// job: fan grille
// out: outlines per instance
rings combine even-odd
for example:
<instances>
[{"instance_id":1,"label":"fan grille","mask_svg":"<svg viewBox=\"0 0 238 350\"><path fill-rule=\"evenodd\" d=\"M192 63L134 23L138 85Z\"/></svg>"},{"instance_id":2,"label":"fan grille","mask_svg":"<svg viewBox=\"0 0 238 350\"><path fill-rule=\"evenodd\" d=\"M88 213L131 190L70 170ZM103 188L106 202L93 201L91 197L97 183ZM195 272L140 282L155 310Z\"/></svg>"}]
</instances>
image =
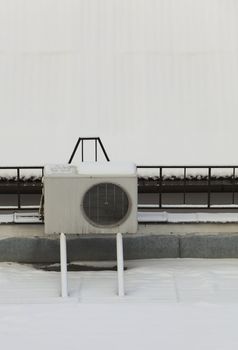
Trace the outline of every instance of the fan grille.
<instances>
[{"instance_id":1,"label":"fan grille","mask_svg":"<svg viewBox=\"0 0 238 350\"><path fill-rule=\"evenodd\" d=\"M111 183L100 183L90 188L85 194L83 201L83 210L89 221L96 225L101 226L112 226L118 224L126 218L129 208L129 202L128 197L125 191L119 186L115 184Z\"/></svg>"}]
</instances>

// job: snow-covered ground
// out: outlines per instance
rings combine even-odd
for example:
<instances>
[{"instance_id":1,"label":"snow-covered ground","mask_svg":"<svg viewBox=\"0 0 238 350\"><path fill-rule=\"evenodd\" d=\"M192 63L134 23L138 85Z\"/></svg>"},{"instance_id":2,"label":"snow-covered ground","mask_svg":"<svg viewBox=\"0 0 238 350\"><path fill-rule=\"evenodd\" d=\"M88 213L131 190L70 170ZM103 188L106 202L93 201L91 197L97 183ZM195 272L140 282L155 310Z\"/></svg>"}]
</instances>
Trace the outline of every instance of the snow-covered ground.
<instances>
[{"instance_id":1,"label":"snow-covered ground","mask_svg":"<svg viewBox=\"0 0 238 350\"><path fill-rule=\"evenodd\" d=\"M48 349L71 349L137 349L206 349L237 349L238 345L237 319L238 315L238 260L233 259L219 260L193 259L162 259L158 260L146 260L126 262L127 269L125 274L127 296L122 298L116 297L116 271L107 271L69 272L70 302L59 302L59 272L47 272L23 265L8 263L0 263L0 332L1 348L5 350L12 349ZM106 262L100 264L106 267Z\"/></svg>"}]
</instances>

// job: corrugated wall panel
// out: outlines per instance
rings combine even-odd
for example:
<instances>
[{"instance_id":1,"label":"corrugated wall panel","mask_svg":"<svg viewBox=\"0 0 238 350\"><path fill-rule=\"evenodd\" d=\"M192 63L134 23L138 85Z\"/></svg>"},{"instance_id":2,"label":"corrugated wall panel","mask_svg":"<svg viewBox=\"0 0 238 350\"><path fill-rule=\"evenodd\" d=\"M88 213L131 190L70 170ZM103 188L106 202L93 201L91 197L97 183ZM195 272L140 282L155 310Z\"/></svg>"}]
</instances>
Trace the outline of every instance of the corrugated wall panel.
<instances>
[{"instance_id":1,"label":"corrugated wall panel","mask_svg":"<svg viewBox=\"0 0 238 350\"><path fill-rule=\"evenodd\" d=\"M207 163L216 164L238 163L237 151L238 77L238 4L235 0L0 0L0 86L1 150L1 164L36 164L48 162L63 162L67 160L78 136L101 136L112 159L132 159L138 163L175 164Z\"/></svg>"}]
</instances>

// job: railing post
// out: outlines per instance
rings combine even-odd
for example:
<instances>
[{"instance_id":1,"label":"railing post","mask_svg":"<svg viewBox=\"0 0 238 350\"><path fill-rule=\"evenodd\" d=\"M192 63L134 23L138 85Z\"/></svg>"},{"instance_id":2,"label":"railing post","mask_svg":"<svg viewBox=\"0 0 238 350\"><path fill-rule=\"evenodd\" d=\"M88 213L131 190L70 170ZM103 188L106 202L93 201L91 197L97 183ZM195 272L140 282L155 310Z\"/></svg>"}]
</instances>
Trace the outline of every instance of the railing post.
<instances>
[{"instance_id":1,"label":"railing post","mask_svg":"<svg viewBox=\"0 0 238 350\"><path fill-rule=\"evenodd\" d=\"M17 167L17 206L20 211L21 207L21 203L20 192L20 169L21 168Z\"/></svg>"},{"instance_id":2,"label":"railing post","mask_svg":"<svg viewBox=\"0 0 238 350\"><path fill-rule=\"evenodd\" d=\"M186 167L184 167L184 186L183 199L183 203L185 206L186 202Z\"/></svg>"},{"instance_id":3,"label":"railing post","mask_svg":"<svg viewBox=\"0 0 238 350\"><path fill-rule=\"evenodd\" d=\"M232 182L232 203L234 206L235 202L235 167L233 167L233 171Z\"/></svg>"},{"instance_id":4,"label":"railing post","mask_svg":"<svg viewBox=\"0 0 238 350\"><path fill-rule=\"evenodd\" d=\"M211 202L211 167L208 167L208 195L207 200L208 198L207 207L210 208Z\"/></svg>"},{"instance_id":5,"label":"railing post","mask_svg":"<svg viewBox=\"0 0 238 350\"><path fill-rule=\"evenodd\" d=\"M158 168L160 169L160 174L159 189L160 193L159 200L159 207L161 210L162 206L162 184L163 174L162 167Z\"/></svg>"}]
</instances>

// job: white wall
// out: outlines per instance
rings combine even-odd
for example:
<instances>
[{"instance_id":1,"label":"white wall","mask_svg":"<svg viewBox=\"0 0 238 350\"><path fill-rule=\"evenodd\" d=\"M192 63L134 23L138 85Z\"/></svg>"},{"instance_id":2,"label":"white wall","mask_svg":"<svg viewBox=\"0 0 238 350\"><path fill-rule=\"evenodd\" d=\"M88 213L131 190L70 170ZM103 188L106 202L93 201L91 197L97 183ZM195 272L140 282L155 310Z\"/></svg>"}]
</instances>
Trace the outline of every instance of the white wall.
<instances>
[{"instance_id":1,"label":"white wall","mask_svg":"<svg viewBox=\"0 0 238 350\"><path fill-rule=\"evenodd\" d=\"M63 162L67 161L78 136L101 136L111 159L131 159L141 164L238 164L238 50L238 0L0 0L0 108L1 128L0 147L1 151L0 164L42 164L48 162Z\"/></svg>"}]
</instances>

